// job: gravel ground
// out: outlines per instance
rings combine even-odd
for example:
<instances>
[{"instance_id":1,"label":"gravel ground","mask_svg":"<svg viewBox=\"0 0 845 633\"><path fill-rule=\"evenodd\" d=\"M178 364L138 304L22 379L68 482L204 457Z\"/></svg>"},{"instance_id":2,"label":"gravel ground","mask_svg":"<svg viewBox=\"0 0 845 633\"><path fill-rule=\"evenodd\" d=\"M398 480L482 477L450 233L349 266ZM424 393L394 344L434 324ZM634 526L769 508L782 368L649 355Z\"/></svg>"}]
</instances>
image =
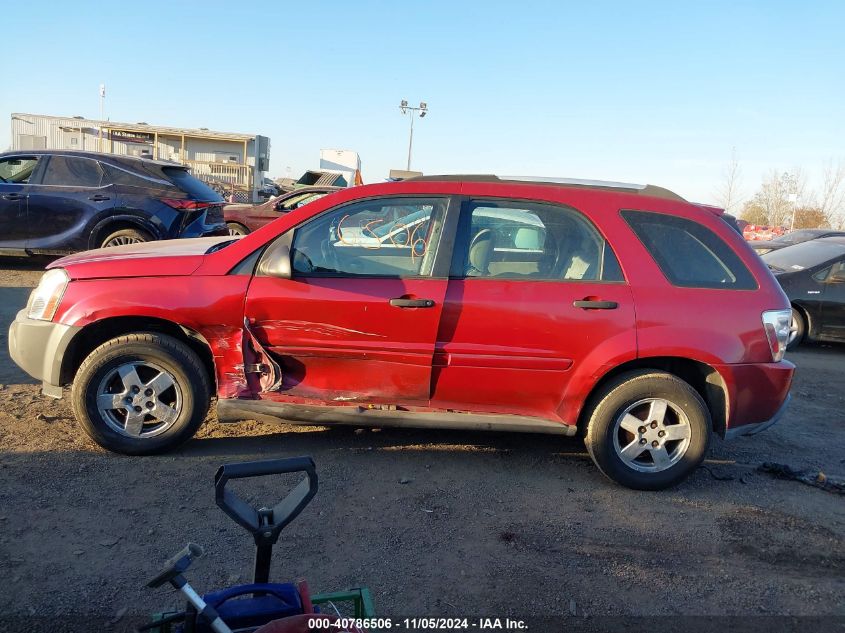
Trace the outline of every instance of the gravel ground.
<instances>
[{"instance_id":1,"label":"gravel ground","mask_svg":"<svg viewBox=\"0 0 845 633\"><path fill-rule=\"evenodd\" d=\"M223 462L308 454L318 463L320 494L281 537L271 573L278 580L307 577L314 592L368 585L380 616L549 616L562 627L604 616L830 615L837 628L845 623L845 497L755 471L761 462L779 462L845 476L845 392L842 388L845 346L806 347L789 357L799 366L790 410L783 422L761 435L727 444L715 438L708 462L680 487L663 493L632 492L612 484L598 473L578 440L514 434L334 429L244 423L223 426L212 419L180 453L157 457L124 457L104 452L87 439L74 422L68 403L41 397L39 387L9 360L5 340L7 327L41 273L39 263L0 263L0 491L0 619L9 631L27 624L99 617L112 621L108 630L127 630L132 619L180 603L173 592L142 587L164 560L190 540L204 545L207 555L189 574L200 592L251 579L252 539L214 506L212 482L215 471ZM267 503L275 501L284 482L262 482L241 491Z\"/></svg>"}]
</instances>

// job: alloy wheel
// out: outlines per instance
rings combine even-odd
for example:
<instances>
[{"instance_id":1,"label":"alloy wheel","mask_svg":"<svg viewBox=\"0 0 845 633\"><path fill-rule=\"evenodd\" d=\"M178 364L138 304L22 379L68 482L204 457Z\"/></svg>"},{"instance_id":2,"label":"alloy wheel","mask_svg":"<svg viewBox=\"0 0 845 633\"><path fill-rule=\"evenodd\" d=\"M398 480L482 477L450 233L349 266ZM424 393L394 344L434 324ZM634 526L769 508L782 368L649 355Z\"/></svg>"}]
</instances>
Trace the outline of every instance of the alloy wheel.
<instances>
[{"instance_id":1,"label":"alloy wheel","mask_svg":"<svg viewBox=\"0 0 845 633\"><path fill-rule=\"evenodd\" d=\"M108 241L103 244L103 247L111 247L132 244L142 243L145 241L137 237L129 236L118 236L108 240Z\"/></svg>"},{"instance_id":2,"label":"alloy wheel","mask_svg":"<svg viewBox=\"0 0 845 633\"><path fill-rule=\"evenodd\" d=\"M102 418L110 428L124 436L135 438L153 437L166 431L177 421L182 409L182 395L181 390L173 374L157 365L141 361L125 362L109 371L99 383L96 393L96 406Z\"/></svg>"},{"instance_id":3,"label":"alloy wheel","mask_svg":"<svg viewBox=\"0 0 845 633\"><path fill-rule=\"evenodd\" d=\"M619 458L630 468L637 471L651 473L664 471L673 466L682 459L690 444L692 432L688 417L678 406L667 400L660 398L646 398L631 404L617 417L613 432L614 448Z\"/></svg>"}]
</instances>

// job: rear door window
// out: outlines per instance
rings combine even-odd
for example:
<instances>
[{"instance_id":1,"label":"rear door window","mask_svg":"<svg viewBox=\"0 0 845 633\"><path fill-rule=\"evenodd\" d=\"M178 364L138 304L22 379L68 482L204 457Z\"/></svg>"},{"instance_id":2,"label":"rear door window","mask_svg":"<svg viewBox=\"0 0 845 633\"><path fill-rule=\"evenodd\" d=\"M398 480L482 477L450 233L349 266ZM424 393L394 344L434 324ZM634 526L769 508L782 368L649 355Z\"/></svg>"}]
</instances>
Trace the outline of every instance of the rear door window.
<instances>
[{"instance_id":1,"label":"rear door window","mask_svg":"<svg viewBox=\"0 0 845 633\"><path fill-rule=\"evenodd\" d=\"M744 290L757 289L757 284L752 274L731 247L712 231L698 222L675 216L645 211L622 210L623 217L652 256L665 276L673 285L683 287L739 289Z\"/></svg>"},{"instance_id":2,"label":"rear door window","mask_svg":"<svg viewBox=\"0 0 845 633\"><path fill-rule=\"evenodd\" d=\"M100 165L96 160L85 158L69 156L51 156L42 177L42 184L57 186L97 188L101 186L103 179L103 171Z\"/></svg>"},{"instance_id":3,"label":"rear door window","mask_svg":"<svg viewBox=\"0 0 845 633\"><path fill-rule=\"evenodd\" d=\"M469 202L464 212L461 245L462 258L453 269L453 276L472 278L488 278L575 281L624 281L621 269L612 250L600 233L581 213L569 207L541 203L485 201Z\"/></svg>"}]
</instances>

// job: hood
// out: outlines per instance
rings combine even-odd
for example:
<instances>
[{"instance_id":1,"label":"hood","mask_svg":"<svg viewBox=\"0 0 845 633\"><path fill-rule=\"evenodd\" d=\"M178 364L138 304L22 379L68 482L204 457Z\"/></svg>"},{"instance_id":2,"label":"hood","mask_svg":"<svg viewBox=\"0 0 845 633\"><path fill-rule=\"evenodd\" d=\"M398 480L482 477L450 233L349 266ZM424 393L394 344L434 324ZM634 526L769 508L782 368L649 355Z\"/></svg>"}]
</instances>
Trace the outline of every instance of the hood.
<instances>
[{"instance_id":1,"label":"hood","mask_svg":"<svg viewBox=\"0 0 845 633\"><path fill-rule=\"evenodd\" d=\"M47 268L64 268L72 279L81 279L188 275L194 272L202 262L207 252L215 245L232 240L229 235L203 238L165 240L90 250L67 256L51 263Z\"/></svg>"}]
</instances>

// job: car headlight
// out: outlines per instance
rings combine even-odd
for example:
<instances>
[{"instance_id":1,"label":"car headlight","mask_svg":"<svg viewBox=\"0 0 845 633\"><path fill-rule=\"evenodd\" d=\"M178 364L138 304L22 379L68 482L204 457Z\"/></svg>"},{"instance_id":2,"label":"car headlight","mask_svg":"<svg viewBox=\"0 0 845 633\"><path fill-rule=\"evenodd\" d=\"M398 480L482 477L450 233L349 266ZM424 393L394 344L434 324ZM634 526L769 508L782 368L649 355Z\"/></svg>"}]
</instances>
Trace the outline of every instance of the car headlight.
<instances>
[{"instance_id":1,"label":"car headlight","mask_svg":"<svg viewBox=\"0 0 845 633\"><path fill-rule=\"evenodd\" d=\"M69 282L69 277L64 269L54 269L46 272L42 277L38 285L29 297L27 316L32 319L50 321L54 316Z\"/></svg>"}]
</instances>

